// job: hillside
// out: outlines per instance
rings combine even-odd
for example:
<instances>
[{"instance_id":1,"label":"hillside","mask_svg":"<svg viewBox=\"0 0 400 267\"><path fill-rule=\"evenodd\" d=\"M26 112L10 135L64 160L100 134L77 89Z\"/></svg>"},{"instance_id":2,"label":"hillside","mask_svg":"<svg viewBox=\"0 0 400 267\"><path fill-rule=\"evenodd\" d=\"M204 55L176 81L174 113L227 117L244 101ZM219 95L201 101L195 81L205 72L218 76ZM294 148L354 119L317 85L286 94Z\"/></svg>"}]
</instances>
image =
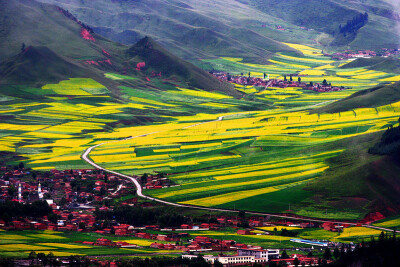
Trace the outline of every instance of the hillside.
<instances>
[{"instance_id":1,"label":"hillside","mask_svg":"<svg viewBox=\"0 0 400 267\"><path fill-rule=\"evenodd\" d=\"M94 77L98 75L95 72L87 67L82 66L54 53L53 51L46 47L38 47L28 46L23 52L0 63L0 84L29 84L38 86L53 82L58 82L69 78L84 77Z\"/></svg>"},{"instance_id":2,"label":"hillside","mask_svg":"<svg viewBox=\"0 0 400 267\"><path fill-rule=\"evenodd\" d=\"M372 147L370 148L369 153L373 154L386 155L393 155L399 157L400 155L400 125L396 126L398 127L390 127L386 130L382 136L381 140ZM400 120L399 118L399 122L400 124Z\"/></svg>"},{"instance_id":3,"label":"hillside","mask_svg":"<svg viewBox=\"0 0 400 267\"><path fill-rule=\"evenodd\" d=\"M210 74L191 64L180 59L163 48L152 39L147 36L126 51L126 55L133 64L140 62L145 62L146 66L148 72L155 71L165 77L175 77L182 80L188 81L190 85L201 89L221 91L237 97L241 95L239 92L234 90L232 85L221 82Z\"/></svg>"},{"instance_id":4,"label":"hillside","mask_svg":"<svg viewBox=\"0 0 400 267\"><path fill-rule=\"evenodd\" d=\"M331 168L320 178L306 188L315 194L314 199L321 201L319 205L325 205L345 208L356 207L362 207L366 210L379 210L387 215L396 212L400 211L400 200L398 197L400 193L400 166L398 157L388 156L381 156L368 153L369 149L375 145L381 139L382 132L345 139L331 144L336 147L342 147L346 148L346 152L337 157L327 160Z\"/></svg>"},{"instance_id":5,"label":"hillside","mask_svg":"<svg viewBox=\"0 0 400 267\"><path fill-rule=\"evenodd\" d=\"M248 0L244 1L270 15L277 16L296 25L302 26L330 34L332 38L326 45L334 48L343 47L354 49L366 49L387 47L390 48L396 48L399 43L399 33L391 30L398 22L399 15L393 7L388 1L380 0L376 1L370 0L357 0L353 1L341 0L311 0L307 1L297 0L286 0L282 1L274 0ZM340 29L339 26L343 26L354 18L367 12L369 16L368 22L354 32L350 32L347 34L339 34Z\"/></svg>"},{"instance_id":6,"label":"hillside","mask_svg":"<svg viewBox=\"0 0 400 267\"><path fill-rule=\"evenodd\" d=\"M394 103L400 101L400 83L396 83L390 85L380 86L373 88L357 92L350 96L341 100L335 102L326 106L313 110L312 113L332 113L346 111L351 110L357 108L372 108L389 104Z\"/></svg>"},{"instance_id":7,"label":"hillside","mask_svg":"<svg viewBox=\"0 0 400 267\"><path fill-rule=\"evenodd\" d=\"M0 27L1 31L0 38L0 61L15 55L19 53L23 45L27 46L45 46L60 55L79 60L88 59L93 60L104 59L105 55L101 52L103 48L110 53L119 53L123 47L94 34L94 41L88 41L83 38L82 32L85 28L70 17L66 16L58 7L51 5L39 3L35 1L25 0L0 0L0 7L2 11L0 14ZM35 27L27 27L27 25L35 25Z\"/></svg>"},{"instance_id":8,"label":"hillside","mask_svg":"<svg viewBox=\"0 0 400 267\"><path fill-rule=\"evenodd\" d=\"M360 58L353 61L342 66L341 68L352 68L365 67L371 70L381 71L385 72L400 73L400 59L392 57L387 58L381 57L375 57L373 58Z\"/></svg>"},{"instance_id":9,"label":"hillside","mask_svg":"<svg viewBox=\"0 0 400 267\"><path fill-rule=\"evenodd\" d=\"M283 44L270 38L263 32L268 29L274 31L277 37L281 34L276 28L277 24L287 25L279 18L269 16L249 6L233 0L225 1L185 1L185 4L177 0L168 1L154 0L145 0L132 2L128 1L103 1L49 0L40 0L44 2L53 3L59 5L68 10L99 33L111 39L128 44L133 44L145 36L149 36L177 55L186 59L194 60L200 57L231 56L240 55L245 58L251 58L268 57L272 53L290 51L295 51ZM305 41L308 37L308 33L303 33Z\"/></svg>"},{"instance_id":10,"label":"hillside","mask_svg":"<svg viewBox=\"0 0 400 267\"><path fill-rule=\"evenodd\" d=\"M331 34L334 30L335 31L340 23L346 23L346 21L351 19L358 14L358 11L339 4L334 1L328 0L320 1L322 0L310 0L306 1L298 0L248 0L249 4L254 6L261 11L274 16L283 18L285 20L297 25L313 29Z\"/></svg>"},{"instance_id":11,"label":"hillside","mask_svg":"<svg viewBox=\"0 0 400 267\"><path fill-rule=\"evenodd\" d=\"M296 0L286 0L282 1L272 0L231 0L197 1L191 0L183 2L176 0L171 1L149 0L135 1L134 4L127 1L114 1L105 3L104 0L99 1L57 0L41 0L39 1L57 4L70 11L81 20L92 27L95 31L113 40L128 44L132 44L145 36L150 36L176 54L186 59L195 60L200 57L225 56L233 56L240 53L243 58L250 60L256 57L268 55L272 53L291 50L280 42L290 42L325 46L329 49L345 48L360 49L380 48L384 47L393 48L398 46L400 36L391 30L396 25L399 16L388 2L381 0L375 1L312 0L308 1ZM368 22L349 34L339 34L340 25L344 26L347 22L366 12L369 16ZM208 41L202 37L205 33Z\"/></svg>"},{"instance_id":12,"label":"hillside","mask_svg":"<svg viewBox=\"0 0 400 267\"><path fill-rule=\"evenodd\" d=\"M104 72L110 72L122 73L128 71L130 75L137 76L142 80L146 80L146 76L150 76L151 72L147 73L134 70L139 62L146 62L155 71L163 73L163 78L176 77L180 82L188 83L192 86L211 91L220 90L236 97L241 95L228 84L219 82L216 78L175 56L160 46L155 41L151 41L153 49L149 51L142 51L136 55L133 51L142 46L144 41L133 48L110 41L99 35L92 32L91 28L79 21L67 11L52 5L24 0L0 1L5 12L0 12L0 19L1 23L0 29L3 33L0 37L0 70L1 84L29 84L35 86L41 86L47 83L58 82L65 79L81 77L92 78L111 87L112 91L117 94L119 90L112 81L104 78ZM35 25L34 29L25 25ZM173 69L168 68L175 65Z\"/></svg>"}]
</instances>

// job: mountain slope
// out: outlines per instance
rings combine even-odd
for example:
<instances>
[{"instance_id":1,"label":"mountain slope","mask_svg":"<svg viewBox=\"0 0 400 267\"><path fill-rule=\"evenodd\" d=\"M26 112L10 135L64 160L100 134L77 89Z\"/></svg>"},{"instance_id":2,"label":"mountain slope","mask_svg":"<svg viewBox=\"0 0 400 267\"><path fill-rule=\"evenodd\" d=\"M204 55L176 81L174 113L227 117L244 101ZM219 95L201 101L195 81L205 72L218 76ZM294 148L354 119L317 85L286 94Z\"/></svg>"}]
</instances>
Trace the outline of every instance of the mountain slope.
<instances>
[{"instance_id":1,"label":"mountain slope","mask_svg":"<svg viewBox=\"0 0 400 267\"><path fill-rule=\"evenodd\" d=\"M155 70L163 73L162 79L173 76L183 82L187 82L192 86L211 91L220 90L233 96L238 97L242 96L227 83L222 83L211 75L173 55L152 40L151 42L154 49L148 53L133 55L133 48L110 41L99 35L92 32L91 29L72 16L69 12L58 7L29 0L14 0L8 1L0 0L1 6L6 12L0 12L0 33L0 72L1 84L15 84L28 83L35 86L51 83L74 77L88 77L113 85L109 80L104 78L104 72L110 72L123 73L128 70L131 75L140 77L143 81L151 74L135 71L136 64L143 61ZM172 70L164 66L176 66ZM133 47L139 48L143 42ZM113 92L118 93L118 89L114 88ZM27 25L35 25L35 27L27 27Z\"/></svg>"},{"instance_id":2,"label":"mountain slope","mask_svg":"<svg viewBox=\"0 0 400 267\"><path fill-rule=\"evenodd\" d=\"M337 148L342 147L347 150L338 157L326 160L330 167L321 178L316 180L306 188L315 193L314 200L321 201L320 205L325 205L350 209L353 207L363 208L365 212L372 211L379 211L388 215L399 212L400 208L400 201L399 197L400 191L400 166L398 157L388 156L381 156L368 153L369 149L378 142L383 132L381 132L344 139L338 142L334 142L329 146Z\"/></svg>"},{"instance_id":3,"label":"mountain slope","mask_svg":"<svg viewBox=\"0 0 400 267\"><path fill-rule=\"evenodd\" d=\"M351 110L357 108L371 108L386 105L400 101L400 83L396 83L391 85L381 86L370 89L360 91L344 99L335 102L324 107L319 108L312 111L314 113L333 113Z\"/></svg>"},{"instance_id":4,"label":"mountain slope","mask_svg":"<svg viewBox=\"0 0 400 267\"><path fill-rule=\"evenodd\" d=\"M227 83L221 82L210 74L191 64L180 59L166 50L149 37L145 37L136 44L126 51L126 55L134 65L138 62L145 62L146 66L150 71L161 72L162 76L175 77L188 81L190 85L201 89L221 91L237 97L241 95L240 93L233 89L233 86Z\"/></svg>"},{"instance_id":5,"label":"mountain slope","mask_svg":"<svg viewBox=\"0 0 400 267\"><path fill-rule=\"evenodd\" d=\"M110 50L118 50L118 46L110 43L103 39L95 36L96 41L88 42L82 38L81 33L83 27L75 21L67 17L55 6L46 4L42 4L35 1L25 0L0 0L0 27L1 31L0 36L0 61L19 53L23 43L27 46L46 46L58 54L77 59L84 58L105 58L100 47ZM35 25L35 27L28 27L28 25Z\"/></svg>"},{"instance_id":6,"label":"mountain slope","mask_svg":"<svg viewBox=\"0 0 400 267\"><path fill-rule=\"evenodd\" d=\"M360 58L353 61L341 67L342 68L352 68L365 67L371 70L382 71L382 72L393 73L400 73L400 59L392 57L385 58L383 57L376 57L372 58Z\"/></svg>"},{"instance_id":7,"label":"mountain slope","mask_svg":"<svg viewBox=\"0 0 400 267\"><path fill-rule=\"evenodd\" d=\"M19 54L0 63L0 84L29 84L42 85L51 82L56 82L70 78L81 77L90 77L97 76L94 71L72 62L65 58L54 53L53 51L46 47L34 47L30 46Z\"/></svg>"},{"instance_id":8,"label":"mountain slope","mask_svg":"<svg viewBox=\"0 0 400 267\"><path fill-rule=\"evenodd\" d=\"M112 2L102 0L98 1L56 0L41 0L59 5L69 10L81 20L90 25L93 29L109 38L129 44L133 44L145 36L149 36L177 55L192 60L200 57L227 56L240 56L246 58L264 58L272 53L284 51L294 51L293 49L262 34L256 34L257 30L264 30L267 26L279 33L275 28L276 23L284 24L285 22L262 13L244 4L233 0L225 1L185 1L185 4L177 0L166 1L160 0L123 1L117 0Z\"/></svg>"},{"instance_id":9,"label":"mountain slope","mask_svg":"<svg viewBox=\"0 0 400 267\"><path fill-rule=\"evenodd\" d=\"M399 24L400 14L396 13L391 4L384 0L309 0L305 1L301 0L245 0L251 5L267 14L279 17L296 25L302 26L313 29L333 35L330 45L334 47L342 47L356 49L375 49L386 47L394 48L398 47L400 38L400 33L392 30ZM369 16L368 23L353 33L345 35L339 33L339 25L343 26L349 21L360 14L364 14L366 11Z\"/></svg>"}]
</instances>

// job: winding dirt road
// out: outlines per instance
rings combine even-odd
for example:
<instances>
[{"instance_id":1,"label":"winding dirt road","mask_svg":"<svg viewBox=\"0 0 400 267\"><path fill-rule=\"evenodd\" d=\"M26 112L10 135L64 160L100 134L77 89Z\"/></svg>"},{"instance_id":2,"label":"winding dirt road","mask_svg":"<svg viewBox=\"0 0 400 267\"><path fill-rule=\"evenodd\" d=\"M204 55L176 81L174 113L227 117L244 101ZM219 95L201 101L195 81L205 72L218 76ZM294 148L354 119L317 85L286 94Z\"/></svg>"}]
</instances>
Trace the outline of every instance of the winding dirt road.
<instances>
[{"instance_id":1,"label":"winding dirt road","mask_svg":"<svg viewBox=\"0 0 400 267\"><path fill-rule=\"evenodd\" d=\"M186 208L205 210L209 211L226 212L238 213L241 211L236 210L216 208L212 208L199 206L187 205L170 202L160 199L145 195L141 186L139 182L133 177L104 168L92 161L89 156L92 150L100 146L107 144L144 137L160 132L153 132L147 134L136 136L126 138L118 140L101 143L91 147L84 151L81 158L91 165L96 168L104 171L124 178L133 183L137 189L137 196L153 201L172 206ZM288 215L277 214L258 212L246 211L245 210L246 214L264 216L268 216L275 217L283 219L298 220L304 221L311 222L323 223L328 222L340 224L349 224L353 226L359 225L360 224L349 222L340 221L319 219L311 218L306 218ZM203 124L219 121L221 121L227 116L221 116L216 120L203 122L184 127L183 129L197 126ZM363 224L362 226L379 230L393 232L394 230L386 228L379 227ZM400 231L395 231L399 233Z\"/></svg>"}]
</instances>

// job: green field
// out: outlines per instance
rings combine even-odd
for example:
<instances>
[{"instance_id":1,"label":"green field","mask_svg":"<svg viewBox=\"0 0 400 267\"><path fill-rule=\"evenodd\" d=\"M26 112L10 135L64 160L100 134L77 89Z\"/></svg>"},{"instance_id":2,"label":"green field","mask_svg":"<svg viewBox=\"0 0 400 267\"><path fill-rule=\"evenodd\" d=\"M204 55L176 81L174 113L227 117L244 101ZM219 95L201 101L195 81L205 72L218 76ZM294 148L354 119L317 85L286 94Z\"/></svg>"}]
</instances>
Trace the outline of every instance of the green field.
<instances>
[{"instance_id":1,"label":"green field","mask_svg":"<svg viewBox=\"0 0 400 267\"><path fill-rule=\"evenodd\" d=\"M302 79L317 82L326 79L330 82L344 85L349 88L342 91L321 93L294 88L262 88L234 85L243 97L237 98L223 92L210 92L166 79L154 78L145 81L133 76L105 73L103 80L119 84L111 90L92 79L75 78L36 88L20 85L4 85L0 87L0 92L4 97L0 112L4 118L0 124L0 147L2 151L14 152L24 157L24 163L35 170L85 168L89 167L80 157L85 149L99 143L116 140L132 136L142 136L125 141L111 142L94 149L90 156L92 160L108 169L131 175L163 172L179 186L157 190L147 190L146 194L173 202L196 205L270 212L286 212L291 205L291 212L310 217L325 217L335 219L359 219L368 212L370 202L374 196L367 190L356 190L351 186L341 191L335 187L328 195L334 194L338 197L363 197L362 205L347 205L321 196L326 184L343 182L342 178L333 179L338 172L344 175L379 158L365 153L375 139L362 140L371 135L376 137L390 125L394 125L400 115L400 103L383 103L377 107L354 108L346 111L327 114L310 112L337 100L343 99L370 86L383 83L389 78L395 80L399 78L395 74L372 71L363 68L347 69L338 68L344 62L336 62L324 56L315 48L293 44L286 44L303 53L303 57L293 53L279 53L266 65L244 63L238 58L221 58L214 61L230 71L234 68L257 75L267 72L278 78L284 73L303 73ZM350 169L337 159L347 157L353 164ZM359 140L357 154L352 153L351 140ZM22 99L24 94L32 95L32 100ZM352 182L363 188L365 181ZM113 94L118 90L118 100Z\"/></svg>"},{"instance_id":2,"label":"green field","mask_svg":"<svg viewBox=\"0 0 400 267\"><path fill-rule=\"evenodd\" d=\"M32 250L38 253L45 253L46 255L51 252L55 256L59 256L64 257L72 255L92 256L107 255L147 255L156 253L161 255L175 253L173 252L154 249L149 247L155 240L150 240L138 239L134 237L126 237L104 236L94 233L63 232L45 231L30 231L0 231L1 240L0 245L0 257L17 257L26 258ZM75 241L82 241L95 242L99 238L106 238L115 241L126 241L132 244L137 244L139 248L113 248L102 246L95 246L83 244Z\"/></svg>"},{"instance_id":3,"label":"green field","mask_svg":"<svg viewBox=\"0 0 400 267\"><path fill-rule=\"evenodd\" d=\"M182 251L169 251L154 249L148 247L157 240L140 239L133 237L104 236L94 233L65 232L27 230L23 231L0 231L0 257L27 258L32 251L38 253L53 254L54 256L65 257L72 255L91 256L113 256L117 255L122 256L143 256L166 255L174 253L180 254ZM290 242L291 237L281 236L279 231L274 234L272 230L268 235L263 231L256 230L254 235L240 235L236 234L237 229L228 228L216 231L191 231L189 239L199 236L207 236L214 239L233 240L239 243L270 248L304 247L306 245ZM360 227L346 228L343 233L335 233L316 228L306 229L298 229L292 230L289 226L287 229L298 233L297 237L301 238L347 242L357 242L363 240L367 240L372 236L380 235L380 231ZM106 238L115 242L120 241L138 245L138 248L113 248L101 246L94 246L80 243L83 241L94 242L99 238ZM159 243L167 243L169 242L157 241ZM155 233L166 234L162 232L153 232ZM187 243L185 239L183 243Z\"/></svg>"}]
</instances>

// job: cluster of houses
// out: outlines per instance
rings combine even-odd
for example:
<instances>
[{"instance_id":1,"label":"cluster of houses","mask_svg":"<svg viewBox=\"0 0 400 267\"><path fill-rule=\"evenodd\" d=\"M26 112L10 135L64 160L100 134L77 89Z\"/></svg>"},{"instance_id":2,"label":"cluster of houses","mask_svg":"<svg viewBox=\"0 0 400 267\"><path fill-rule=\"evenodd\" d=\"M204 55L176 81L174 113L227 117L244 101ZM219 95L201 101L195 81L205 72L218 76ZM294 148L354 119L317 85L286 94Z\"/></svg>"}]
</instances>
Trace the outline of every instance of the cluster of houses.
<instances>
[{"instance_id":1,"label":"cluster of houses","mask_svg":"<svg viewBox=\"0 0 400 267\"><path fill-rule=\"evenodd\" d=\"M400 54L400 53L399 49L393 49L383 48L378 51L368 50L356 50L358 51L350 50L346 50L343 52L331 54L325 54L323 55L328 56L336 60L354 59L361 58L369 58L378 56L385 57L395 56Z\"/></svg>"},{"instance_id":2,"label":"cluster of houses","mask_svg":"<svg viewBox=\"0 0 400 267\"><path fill-rule=\"evenodd\" d=\"M115 190L114 186L120 182L120 178L114 175L107 177L107 182L105 182L107 175L101 172L88 169L61 171L57 170L52 170L49 172L33 172L20 168L16 169L4 166L0 168L0 201L14 201L30 203L41 199L45 199L51 207L57 209L61 208L54 203L64 198L66 202L65 204L69 204L79 200L80 204L89 201L103 202L104 195ZM84 181L93 181L94 185L93 190L87 192L86 188L79 188L79 191L73 188L73 182L78 179ZM99 194L101 191L105 191L103 195Z\"/></svg>"},{"instance_id":3,"label":"cluster of houses","mask_svg":"<svg viewBox=\"0 0 400 267\"><path fill-rule=\"evenodd\" d=\"M269 74L264 74L264 78L252 77L250 72L249 76L237 75L230 75L229 73L221 72L217 72L213 71L212 74L219 79L223 81L231 82L232 83L246 86L265 87L266 90L268 87L283 88L294 87L301 88L307 90L311 90L317 92L324 92L341 91L345 89L344 87L333 86L329 83L325 81L321 83L307 83L301 81L301 77L308 76L308 75L291 74L287 75L290 79L269 79Z\"/></svg>"},{"instance_id":4,"label":"cluster of houses","mask_svg":"<svg viewBox=\"0 0 400 267\"><path fill-rule=\"evenodd\" d=\"M160 177L157 175L148 175L145 181L143 181L143 189L159 189L172 186L171 185L171 180L165 177ZM137 177L136 177L137 179L139 178Z\"/></svg>"}]
</instances>

